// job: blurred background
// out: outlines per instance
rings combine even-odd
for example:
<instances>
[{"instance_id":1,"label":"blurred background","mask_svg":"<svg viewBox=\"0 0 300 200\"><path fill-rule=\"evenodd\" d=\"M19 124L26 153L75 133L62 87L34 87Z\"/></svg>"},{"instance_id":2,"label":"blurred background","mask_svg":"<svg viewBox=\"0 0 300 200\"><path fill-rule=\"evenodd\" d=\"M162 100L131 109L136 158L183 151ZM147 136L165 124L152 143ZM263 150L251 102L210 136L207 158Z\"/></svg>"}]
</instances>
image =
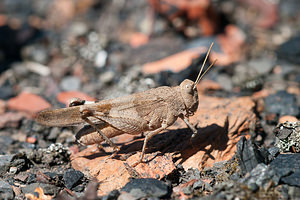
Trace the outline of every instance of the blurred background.
<instances>
[{"instance_id":1,"label":"blurred background","mask_svg":"<svg viewBox=\"0 0 300 200\"><path fill-rule=\"evenodd\" d=\"M298 68L300 47L299 30L299 11L300 6L297 0L282 1L278 0L152 0L145 1L133 0L129 1L121 0L26 0L22 1L12 0L1 0L0 5L0 99L7 100L25 91L43 96L53 105L54 100L62 91L80 91L92 97L101 99L112 97L143 90L160 85L175 85L186 77L193 78L203 60L203 55L210 43L215 42L211 60L218 59L217 66L208 76L214 81L222 85L222 89L229 93L245 91L252 93L266 87L265 82L269 80L268 76L278 73L284 73L284 80L300 82L300 77ZM286 89L287 85L280 85L281 89ZM65 103L63 98L58 102Z\"/></svg>"},{"instance_id":2,"label":"blurred background","mask_svg":"<svg viewBox=\"0 0 300 200\"><path fill-rule=\"evenodd\" d=\"M78 153L80 146L75 144L74 130L65 128L48 128L39 125L33 120L37 113L43 109L67 107L70 98L77 97L88 100L99 100L113 98L164 85L175 86L187 78L195 80L210 44L214 42L208 64L217 58L217 62L198 87L199 94L214 97L222 97L225 102L230 102L232 97L249 96L255 105L253 112L255 116L250 132L251 137L256 144L271 147L276 143L273 131L278 122L291 121L298 121L300 113L300 2L296 0L0 0L0 154L13 157L22 150L28 153L20 155L17 160L7 163L17 167L9 168L11 177L6 173L5 178L7 182L11 181L14 173L31 169L34 163L47 163L47 167L61 164L70 169L69 152ZM38 180L29 178L35 175L35 169L28 174L14 178L20 183L28 185ZM50 147L56 155L52 157L45 153L45 158L36 150ZM298 135L297 152L299 149L299 130L292 132ZM86 185L84 185L73 190L82 192ZM65 174L58 166L59 172L53 171L58 174ZM61 145L53 146L53 143L62 143L67 149ZM207 115L219 115L210 111ZM284 137L290 132L283 132Z\"/></svg>"}]
</instances>

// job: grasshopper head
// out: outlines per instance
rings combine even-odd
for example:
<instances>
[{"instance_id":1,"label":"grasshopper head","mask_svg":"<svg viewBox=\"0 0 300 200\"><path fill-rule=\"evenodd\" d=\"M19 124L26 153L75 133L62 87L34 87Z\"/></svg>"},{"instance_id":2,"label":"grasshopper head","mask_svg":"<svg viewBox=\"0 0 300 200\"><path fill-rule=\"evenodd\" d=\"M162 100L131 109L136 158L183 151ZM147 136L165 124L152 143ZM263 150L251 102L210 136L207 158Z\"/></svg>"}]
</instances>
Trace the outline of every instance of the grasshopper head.
<instances>
[{"instance_id":1,"label":"grasshopper head","mask_svg":"<svg viewBox=\"0 0 300 200\"><path fill-rule=\"evenodd\" d=\"M194 88L195 84L193 81L186 79L180 84L180 89L181 95L184 101L185 106L187 113L187 115L193 115L196 110L197 110L198 106L198 94L197 89L195 86Z\"/></svg>"}]
</instances>

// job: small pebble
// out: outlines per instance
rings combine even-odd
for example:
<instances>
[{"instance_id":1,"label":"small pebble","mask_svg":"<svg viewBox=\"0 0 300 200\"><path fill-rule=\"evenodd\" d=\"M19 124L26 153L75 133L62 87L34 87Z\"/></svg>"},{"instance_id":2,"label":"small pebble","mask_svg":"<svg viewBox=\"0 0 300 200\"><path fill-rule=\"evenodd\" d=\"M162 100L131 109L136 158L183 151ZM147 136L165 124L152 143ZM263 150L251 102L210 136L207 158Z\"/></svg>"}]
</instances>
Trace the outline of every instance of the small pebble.
<instances>
[{"instance_id":1,"label":"small pebble","mask_svg":"<svg viewBox=\"0 0 300 200\"><path fill-rule=\"evenodd\" d=\"M18 168L16 167L10 167L9 172L9 173L14 174L16 174L18 170Z\"/></svg>"},{"instance_id":2,"label":"small pebble","mask_svg":"<svg viewBox=\"0 0 300 200\"><path fill-rule=\"evenodd\" d=\"M37 139L37 138L33 136L28 136L30 137L27 137L26 141L29 143L34 144L36 143Z\"/></svg>"},{"instance_id":3,"label":"small pebble","mask_svg":"<svg viewBox=\"0 0 300 200\"><path fill-rule=\"evenodd\" d=\"M96 67L101 68L105 66L108 55L106 51L102 50L98 52L95 57L94 64Z\"/></svg>"}]
</instances>

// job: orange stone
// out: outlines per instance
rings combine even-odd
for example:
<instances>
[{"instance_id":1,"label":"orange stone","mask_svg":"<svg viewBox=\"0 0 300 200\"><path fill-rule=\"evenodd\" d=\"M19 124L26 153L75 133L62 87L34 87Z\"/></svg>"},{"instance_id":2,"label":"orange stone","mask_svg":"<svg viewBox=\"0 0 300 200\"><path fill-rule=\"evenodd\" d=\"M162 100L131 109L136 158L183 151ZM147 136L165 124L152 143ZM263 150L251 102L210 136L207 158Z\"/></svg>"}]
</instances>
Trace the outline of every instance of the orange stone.
<instances>
[{"instance_id":1,"label":"orange stone","mask_svg":"<svg viewBox=\"0 0 300 200\"><path fill-rule=\"evenodd\" d=\"M279 123L290 122L295 122L299 121L295 116L291 116L288 115L280 117L279 122Z\"/></svg>"},{"instance_id":2,"label":"orange stone","mask_svg":"<svg viewBox=\"0 0 300 200\"><path fill-rule=\"evenodd\" d=\"M148 43L149 39L149 36L145 34L141 33L133 33L130 38L130 45L135 48L139 47Z\"/></svg>"},{"instance_id":3,"label":"orange stone","mask_svg":"<svg viewBox=\"0 0 300 200\"><path fill-rule=\"evenodd\" d=\"M186 50L170 56L157 61L144 64L142 68L143 68L143 72L147 74L152 74L167 70L170 70L174 72L179 72L189 66L192 62L192 60L200 56L201 54L206 53L207 48L205 47L201 47L203 48L198 48Z\"/></svg>"},{"instance_id":4,"label":"orange stone","mask_svg":"<svg viewBox=\"0 0 300 200\"><path fill-rule=\"evenodd\" d=\"M51 107L51 105L45 100L41 97L31 93L27 92L22 92L17 96L13 98L11 98L8 102L8 108L12 110L24 111L25 112L33 115L40 111Z\"/></svg>"},{"instance_id":5,"label":"orange stone","mask_svg":"<svg viewBox=\"0 0 300 200\"><path fill-rule=\"evenodd\" d=\"M29 143L33 144L36 143L37 139L37 138L30 136L31 137L27 137L26 141Z\"/></svg>"},{"instance_id":6,"label":"orange stone","mask_svg":"<svg viewBox=\"0 0 300 200\"><path fill-rule=\"evenodd\" d=\"M229 25L225 27L225 32L224 34L220 34L217 36L217 40L222 50L222 54L212 50L211 56L210 56L212 61L213 60L217 59L217 64L225 66L240 60L242 55L243 55L243 52L241 51L245 41L245 35L243 31L237 27L233 25Z\"/></svg>"}]
</instances>

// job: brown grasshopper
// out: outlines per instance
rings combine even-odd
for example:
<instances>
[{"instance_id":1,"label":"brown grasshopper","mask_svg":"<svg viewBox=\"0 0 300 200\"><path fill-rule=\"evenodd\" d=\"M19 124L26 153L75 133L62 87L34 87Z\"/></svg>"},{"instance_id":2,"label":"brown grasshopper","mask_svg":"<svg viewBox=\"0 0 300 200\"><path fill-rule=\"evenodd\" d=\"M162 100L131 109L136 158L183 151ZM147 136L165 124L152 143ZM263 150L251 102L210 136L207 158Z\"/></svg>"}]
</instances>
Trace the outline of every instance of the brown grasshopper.
<instances>
[{"instance_id":1,"label":"brown grasshopper","mask_svg":"<svg viewBox=\"0 0 300 200\"><path fill-rule=\"evenodd\" d=\"M171 87L164 86L126 96L108 100L104 100L97 102L90 102L76 98L72 100L68 108L41 111L37 116L37 120L40 124L48 126L70 126L84 124L85 126L76 134L76 138L79 143L86 145L95 144L99 144L104 141L114 148L114 155L119 151L119 147L114 144L109 138L126 133L134 135L146 132L141 154L138 164L143 161L144 156L147 143L152 137L173 124L179 116L193 132L192 138L198 132L189 122L188 117L193 115L198 107L198 98L197 85L204 75L213 65L215 61L211 64L207 70L201 75L204 66L213 44L211 44L197 78L195 82L185 79L179 86Z\"/></svg>"}]
</instances>

